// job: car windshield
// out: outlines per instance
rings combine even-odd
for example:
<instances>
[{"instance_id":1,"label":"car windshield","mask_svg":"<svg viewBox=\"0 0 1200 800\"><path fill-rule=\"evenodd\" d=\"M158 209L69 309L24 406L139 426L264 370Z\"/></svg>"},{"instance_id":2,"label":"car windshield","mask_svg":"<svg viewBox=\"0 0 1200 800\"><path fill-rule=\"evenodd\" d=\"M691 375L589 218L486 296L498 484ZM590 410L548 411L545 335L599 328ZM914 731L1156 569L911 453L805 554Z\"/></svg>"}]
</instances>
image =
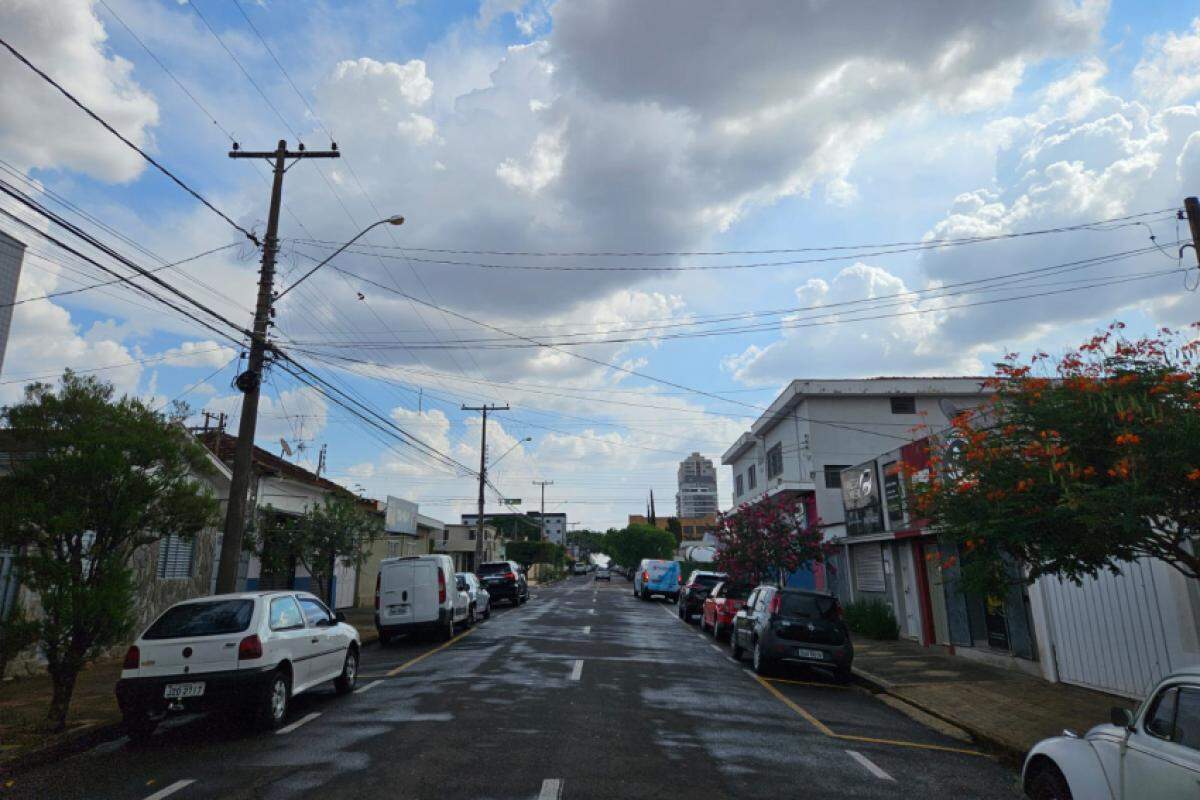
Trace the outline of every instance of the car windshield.
<instances>
[{"instance_id":1,"label":"car windshield","mask_svg":"<svg viewBox=\"0 0 1200 800\"><path fill-rule=\"evenodd\" d=\"M153 623L142 637L148 640L224 635L241 632L248 628L255 604L250 599L232 599L228 600L180 604L169 609Z\"/></svg>"},{"instance_id":2,"label":"car windshield","mask_svg":"<svg viewBox=\"0 0 1200 800\"><path fill-rule=\"evenodd\" d=\"M837 618L837 602L834 598L815 595L784 592L782 596L781 609L782 616L795 618L832 620Z\"/></svg>"},{"instance_id":3,"label":"car windshield","mask_svg":"<svg viewBox=\"0 0 1200 800\"><path fill-rule=\"evenodd\" d=\"M512 571L511 566L508 562L494 562L490 563L483 563L476 573L480 575L486 575L503 574Z\"/></svg>"}]
</instances>

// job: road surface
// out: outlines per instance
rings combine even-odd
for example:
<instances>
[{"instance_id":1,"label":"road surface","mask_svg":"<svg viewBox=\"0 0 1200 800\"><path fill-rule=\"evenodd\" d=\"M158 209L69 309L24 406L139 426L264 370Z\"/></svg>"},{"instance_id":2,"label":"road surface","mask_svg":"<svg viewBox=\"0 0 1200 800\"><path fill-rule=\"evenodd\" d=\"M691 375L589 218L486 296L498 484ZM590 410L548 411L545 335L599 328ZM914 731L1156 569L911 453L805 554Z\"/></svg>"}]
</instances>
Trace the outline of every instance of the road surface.
<instances>
[{"instance_id":1,"label":"road surface","mask_svg":"<svg viewBox=\"0 0 1200 800\"><path fill-rule=\"evenodd\" d=\"M357 693L340 698L327 689L295 698L288 728L269 734L250 733L223 717L182 718L162 727L148 744L133 747L125 738L18 776L0 798L153 800L339 798L534 800L600 798L893 798L897 797L1018 798L1017 775L968 743L934 732L857 688L831 686L820 673L793 672L767 682L732 661L726 648L678 619L669 603L638 601L624 579L595 583L586 575L540 591L523 608L503 610L445 646L417 641L364 649Z\"/></svg>"}]
</instances>

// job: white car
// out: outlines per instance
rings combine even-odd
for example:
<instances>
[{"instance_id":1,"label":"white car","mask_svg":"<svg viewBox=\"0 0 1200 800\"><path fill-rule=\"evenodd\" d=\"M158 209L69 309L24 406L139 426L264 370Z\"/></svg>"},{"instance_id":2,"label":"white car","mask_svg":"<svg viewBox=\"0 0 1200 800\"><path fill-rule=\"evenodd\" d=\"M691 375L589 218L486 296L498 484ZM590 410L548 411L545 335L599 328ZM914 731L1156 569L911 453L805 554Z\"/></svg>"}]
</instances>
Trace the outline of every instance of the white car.
<instances>
[{"instance_id":1,"label":"white car","mask_svg":"<svg viewBox=\"0 0 1200 800\"><path fill-rule=\"evenodd\" d=\"M490 606L490 594L475 573L463 572L457 574L457 578L461 580L470 600L469 616L472 623L481 618L486 619L490 618L491 611Z\"/></svg>"},{"instance_id":2,"label":"white car","mask_svg":"<svg viewBox=\"0 0 1200 800\"><path fill-rule=\"evenodd\" d=\"M317 597L304 592L278 591L207 596L171 605L130 647L115 691L130 739L145 740L168 712L231 709L247 712L261 728L274 729L284 724L292 696L332 680L339 695L350 692L356 684L361 643L357 629L345 623L342 613L333 614Z\"/></svg>"},{"instance_id":3,"label":"white car","mask_svg":"<svg viewBox=\"0 0 1200 800\"><path fill-rule=\"evenodd\" d=\"M599 567L595 570L594 577L594 581L605 580L611 582L611 574L608 567Z\"/></svg>"},{"instance_id":4,"label":"white car","mask_svg":"<svg viewBox=\"0 0 1200 800\"><path fill-rule=\"evenodd\" d=\"M375 608L375 622L381 645L387 645L392 638L401 634L431 633L444 642L452 639L456 625L470 625L470 598L466 589L459 587L452 558L443 554L386 558L381 561L376 583Z\"/></svg>"},{"instance_id":5,"label":"white car","mask_svg":"<svg viewBox=\"0 0 1200 800\"><path fill-rule=\"evenodd\" d=\"M1113 708L1111 723L1095 726L1082 737L1070 731L1037 743L1027 756L1022 775L1024 790L1034 800L1160 800L1200 796L1200 666L1174 673L1161 681L1135 712L1125 708Z\"/></svg>"}]
</instances>

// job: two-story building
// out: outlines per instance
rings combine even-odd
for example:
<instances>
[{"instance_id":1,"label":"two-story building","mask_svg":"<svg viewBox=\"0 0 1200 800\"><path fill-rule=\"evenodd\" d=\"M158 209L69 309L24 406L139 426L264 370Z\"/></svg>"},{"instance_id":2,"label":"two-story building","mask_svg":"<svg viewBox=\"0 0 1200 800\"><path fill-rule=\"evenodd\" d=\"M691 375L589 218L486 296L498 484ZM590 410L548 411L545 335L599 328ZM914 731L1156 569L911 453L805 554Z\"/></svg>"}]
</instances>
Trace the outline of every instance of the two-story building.
<instances>
[{"instance_id":1,"label":"two-story building","mask_svg":"<svg viewBox=\"0 0 1200 800\"><path fill-rule=\"evenodd\" d=\"M454 562L456 571L471 572L475 570L476 536L476 525L448 524L442 528L442 539L433 541L433 552L449 554ZM502 559L504 555L504 547L496 528L485 524L482 563Z\"/></svg>"},{"instance_id":2,"label":"two-story building","mask_svg":"<svg viewBox=\"0 0 1200 800\"><path fill-rule=\"evenodd\" d=\"M847 535L841 492L842 472L849 467L886 450L947 427L951 419L961 411L979 406L987 396L982 377L884 377L863 379L793 380L765 411L723 454L722 463L733 471L733 508L781 493L792 495L810 518L819 521L827 540L839 541ZM818 566L813 571L803 570L792 579L796 584L848 593L840 563L846 556L845 552L833 560L837 568L831 576Z\"/></svg>"},{"instance_id":3,"label":"two-story building","mask_svg":"<svg viewBox=\"0 0 1200 800\"><path fill-rule=\"evenodd\" d=\"M389 496L386 503L380 504L385 515L384 534L371 545L368 555L359 568L356 606L367 607L373 605L376 580L381 559L393 557L424 555L434 553L435 543L445 539L446 523L419 513L417 504Z\"/></svg>"}]
</instances>

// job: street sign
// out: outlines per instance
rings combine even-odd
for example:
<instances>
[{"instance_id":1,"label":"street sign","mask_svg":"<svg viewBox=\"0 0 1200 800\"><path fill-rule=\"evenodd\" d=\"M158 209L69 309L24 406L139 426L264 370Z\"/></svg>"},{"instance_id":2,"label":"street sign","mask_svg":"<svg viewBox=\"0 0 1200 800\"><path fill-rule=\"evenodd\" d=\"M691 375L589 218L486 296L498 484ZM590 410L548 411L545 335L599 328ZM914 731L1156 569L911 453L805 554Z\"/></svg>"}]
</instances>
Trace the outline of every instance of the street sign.
<instances>
[{"instance_id":1,"label":"street sign","mask_svg":"<svg viewBox=\"0 0 1200 800\"><path fill-rule=\"evenodd\" d=\"M522 505L522 499L518 498L506 498L502 500L503 504L510 506Z\"/></svg>"},{"instance_id":2,"label":"street sign","mask_svg":"<svg viewBox=\"0 0 1200 800\"><path fill-rule=\"evenodd\" d=\"M416 519L418 512L418 504L389 495L387 499L387 505L385 513L385 531L389 533L397 533L413 535L417 533Z\"/></svg>"}]
</instances>

